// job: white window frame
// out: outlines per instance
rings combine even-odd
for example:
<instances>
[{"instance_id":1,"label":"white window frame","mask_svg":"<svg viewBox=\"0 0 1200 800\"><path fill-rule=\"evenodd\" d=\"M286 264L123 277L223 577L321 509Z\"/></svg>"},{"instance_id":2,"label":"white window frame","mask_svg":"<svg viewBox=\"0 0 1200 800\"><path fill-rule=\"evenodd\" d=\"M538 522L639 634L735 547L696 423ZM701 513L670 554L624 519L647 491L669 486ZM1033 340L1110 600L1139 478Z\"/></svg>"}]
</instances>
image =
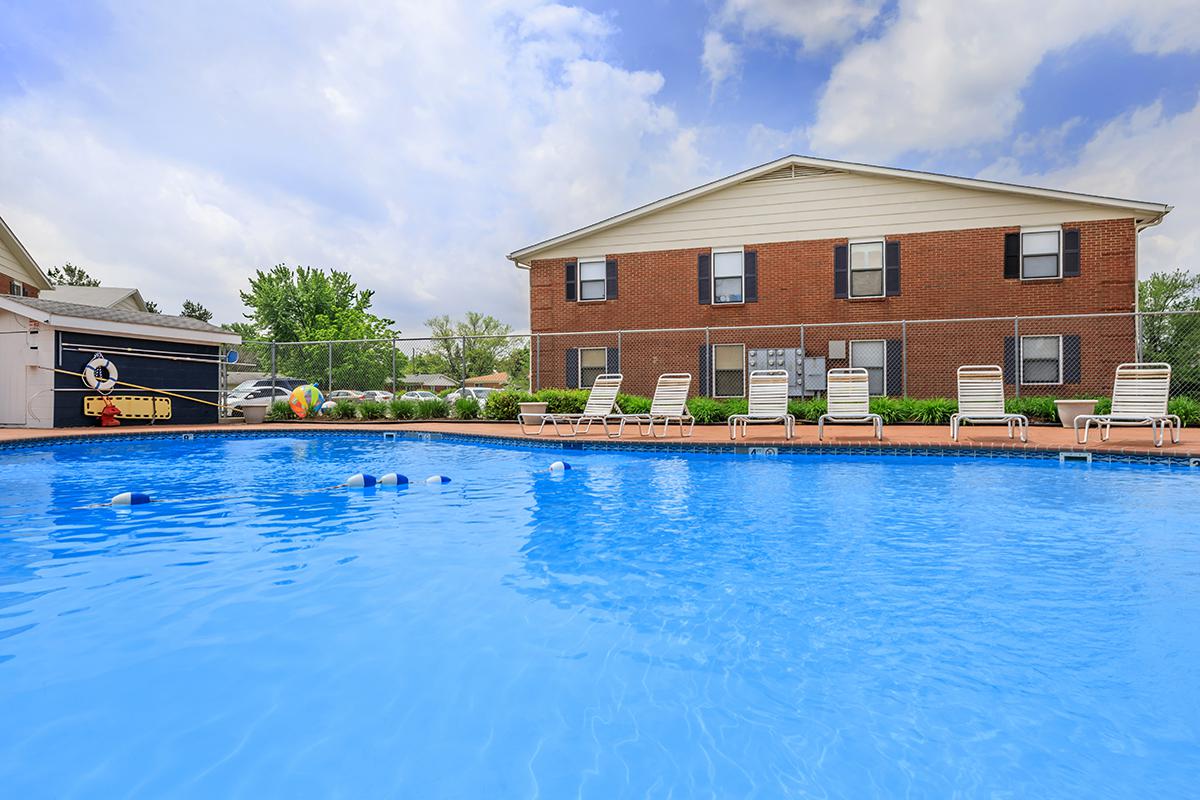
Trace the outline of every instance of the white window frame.
<instances>
[{"instance_id":1,"label":"white window frame","mask_svg":"<svg viewBox=\"0 0 1200 800\"><path fill-rule=\"evenodd\" d=\"M847 247L847 299L874 299L886 297L886 241L884 237L873 237L871 238L849 240ZM853 291L853 250L856 245L871 245L878 244L881 252L880 281L880 294L856 295Z\"/></svg>"},{"instance_id":2,"label":"white window frame","mask_svg":"<svg viewBox=\"0 0 1200 800\"><path fill-rule=\"evenodd\" d=\"M600 351L604 353L604 364L599 374L605 374L608 368L607 353L608 347L587 347L587 348L577 348L577 388L590 388L592 383L585 384L582 377L584 368L583 361L583 353L587 351ZM595 369L590 366L589 369Z\"/></svg>"},{"instance_id":3,"label":"white window frame","mask_svg":"<svg viewBox=\"0 0 1200 800\"><path fill-rule=\"evenodd\" d=\"M877 343L882 345L883 359L882 367L883 375L883 390L882 394L872 394L869 396L887 396L888 376L887 340L872 339L868 340L851 340L848 342L847 359L847 363L851 368L855 367L854 358L854 347L856 344Z\"/></svg>"},{"instance_id":4,"label":"white window frame","mask_svg":"<svg viewBox=\"0 0 1200 800\"><path fill-rule=\"evenodd\" d=\"M746 352L746 344L727 343L711 344L710 355L710 377L713 398L740 398L746 396L747 373ZM717 348L731 348L736 347L741 348L741 392L737 394L717 394L717 379L716 352Z\"/></svg>"},{"instance_id":5,"label":"white window frame","mask_svg":"<svg viewBox=\"0 0 1200 800\"><path fill-rule=\"evenodd\" d=\"M23 282L13 279L11 279L9 288L12 293L12 296L25 297L25 286Z\"/></svg>"},{"instance_id":6,"label":"white window frame","mask_svg":"<svg viewBox=\"0 0 1200 800\"><path fill-rule=\"evenodd\" d=\"M1064 336L1056 334L1031 334L1020 336L1017 351L1019 378L1021 385L1036 386L1056 386L1063 385L1063 373L1064 363L1063 342ZM1036 381L1030 382L1025 380L1024 371L1025 362L1024 353L1024 340L1029 338L1056 338L1058 342L1058 380L1051 382Z\"/></svg>"},{"instance_id":7,"label":"white window frame","mask_svg":"<svg viewBox=\"0 0 1200 800\"><path fill-rule=\"evenodd\" d=\"M577 302L588 303L597 303L604 302L608 299L607 294L607 256L591 256L591 257L576 258L576 276ZM604 288L603 296L599 298L583 299L583 264L599 262L604 267L604 276L603 280ZM589 283L597 283L595 279L587 281Z\"/></svg>"},{"instance_id":8,"label":"white window frame","mask_svg":"<svg viewBox=\"0 0 1200 800\"><path fill-rule=\"evenodd\" d=\"M1063 240L1061 224L1056 226L1048 226L1025 228L1021 228L1019 236L1019 275L1021 281L1038 281L1057 280L1063 278ZM1024 235L1029 234L1046 233L1055 232L1058 238L1057 259L1057 273L1052 276L1042 276L1026 277L1025 270ZM1051 255L1048 253L1038 255Z\"/></svg>"},{"instance_id":9,"label":"white window frame","mask_svg":"<svg viewBox=\"0 0 1200 800\"><path fill-rule=\"evenodd\" d=\"M710 249L710 288L712 305L745 305L745 254L744 247L719 247ZM716 271L716 255L737 253L741 255L741 290L739 295L742 299L738 301L718 301L716 287L717 278Z\"/></svg>"}]
</instances>

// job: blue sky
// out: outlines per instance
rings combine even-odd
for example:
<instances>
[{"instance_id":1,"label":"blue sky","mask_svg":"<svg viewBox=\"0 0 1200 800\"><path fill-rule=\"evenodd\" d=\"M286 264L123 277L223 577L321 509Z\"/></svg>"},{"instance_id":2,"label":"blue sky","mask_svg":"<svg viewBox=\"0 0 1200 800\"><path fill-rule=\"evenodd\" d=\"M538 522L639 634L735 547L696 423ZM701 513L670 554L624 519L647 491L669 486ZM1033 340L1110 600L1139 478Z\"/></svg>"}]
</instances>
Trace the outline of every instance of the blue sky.
<instances>
[{"instance_id":1,"label":"blue sky","mask_svg":"<svg viewBox=\"0 0 1200 800\"><path fill-rule=\"evenodd\" d=\"M1191 1L1167 0L1154 5L1096 0L951 3L932 0L743 0L550 3L533 0L316 3L19 2L0 2L0 212L44 267L72 260L113 285L135 285L169 311L188 298L204 302L225 322L240 317L237 293L253 270L281 262L347 269L377 293L377 308L412 333L433 314L483 309L523 329L527 323L526 278L503 259L514 248L789 152L1016 181L1171 203L1177 207L1164 224L1142 235L1143 270L1200 267L1200 17Z\"/></svg>"}]
</instances>

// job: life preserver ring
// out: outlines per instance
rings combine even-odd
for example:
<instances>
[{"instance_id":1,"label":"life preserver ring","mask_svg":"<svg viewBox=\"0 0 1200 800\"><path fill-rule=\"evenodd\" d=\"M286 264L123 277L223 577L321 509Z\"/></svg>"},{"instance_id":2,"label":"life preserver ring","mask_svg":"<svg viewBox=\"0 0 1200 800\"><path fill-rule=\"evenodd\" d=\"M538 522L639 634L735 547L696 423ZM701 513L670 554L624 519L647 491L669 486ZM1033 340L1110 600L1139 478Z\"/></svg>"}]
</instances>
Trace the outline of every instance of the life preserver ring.
<instances>
[{"instance_id":1,"label":"life preserver ring","mask_svg":"<svg viewBox=\"0 0 1200 800\"><path fill-rule=\"evenodd\" d=\"M101 393L110 392L117 384L119 375L116 365L98 352L85 366L82 373L84 382L88 387Z\"/></svg>"}]
</instances>

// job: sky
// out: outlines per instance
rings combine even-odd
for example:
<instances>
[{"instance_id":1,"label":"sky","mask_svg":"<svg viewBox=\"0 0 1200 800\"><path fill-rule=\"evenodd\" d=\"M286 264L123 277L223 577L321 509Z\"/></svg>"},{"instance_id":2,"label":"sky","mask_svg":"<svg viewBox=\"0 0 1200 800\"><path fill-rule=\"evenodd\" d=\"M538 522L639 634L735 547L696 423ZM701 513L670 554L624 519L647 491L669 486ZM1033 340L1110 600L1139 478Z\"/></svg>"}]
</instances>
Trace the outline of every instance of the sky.
<instances>
[{"instance_id":1,"label":"sky","mask_svg":"<svg viewBox=\"0 0 1200 800\"><path fill-rule=\"evenodd\" d=\"M342 269L375 293L375 310L414 335L430 316L479 310L528 330L528 277L504 258L513 250L701 183L791 153L982 177L1176 205L1164 223L1141 234L1141 270L1200 269L1200 13L1194 2L875 0L632 0L559 3L524 0L168 2L157 0L0 1L0 212L45 270L69 260L114 286L135 286L171 314L188 298L213 309L216 322L239 322L249 275L278 263Z\"/></svg>"}]
</instances>

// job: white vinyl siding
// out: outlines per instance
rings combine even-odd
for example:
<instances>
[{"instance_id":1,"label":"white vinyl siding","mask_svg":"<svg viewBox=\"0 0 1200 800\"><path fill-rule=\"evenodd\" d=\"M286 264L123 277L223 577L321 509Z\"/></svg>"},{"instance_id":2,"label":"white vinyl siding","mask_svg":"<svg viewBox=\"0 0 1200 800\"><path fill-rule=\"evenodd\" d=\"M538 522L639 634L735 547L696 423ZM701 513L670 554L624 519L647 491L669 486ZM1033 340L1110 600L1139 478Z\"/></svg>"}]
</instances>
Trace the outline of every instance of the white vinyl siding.
<instances>
[{"instance_id":1,"label":"white vinyl siding","mask_svg":"<svg viewBox=\"0 0 1200 800\"><path fill-rule=\"evenodd\" d=\"M850 242L849 247L849 298L884 297L884 242L880 240L863 242Z\"/></svg>"},{"instance_id":2,"label":"white vinyl siding","mask_svg":"<svg viewBox=\"0 0 1200 800\"><path fill-rule=\"evenodd\" d=\"M1028 385L1057 385L1062 383L1062 337L1057 335L1049 336L1022 336L1020 343L1020 361L1021 383Z\"/></svg>"},{"instance_id":3,"label":"white vinyl siding","mask_svg":"<svg viewBox=\"0 0 1200 800\"><path fill-rule=\"evenodd\" d=\"M1035 279L1056 278L1061 276L1061 231L1058 227L1048 229L1022 229L1021 234L1021 279Z\"/></svg>"},{"instance_id":4,"label":"white vinyl siding","mask_svg":"<svg viewBox=\"0 0 1200 800\"><path fill-rule=\"evenodd\" d=\"M742 397L745 393L745 348L743 344L723 344L713 346L713 384L715 397Z\"/></svg>"},{"instance_id":5,"label":"white vinyl siding","mask_svg":"<svg viewBox=\"0 0 1200 800\"><path fill-rule=\"evenodd\" d=\"M579 353L579 388L591 388L597 377L607 371L607 348L580 348Z\"/></svg>"},{"instance_id":6,"label":"white vinyl siding","mask_svg":"<svg viewBox=\"0 0 1200 800\"><path fill-rule=\"evenodd\" d=\"M1080 202L945 185L913 179L834 172L821 175L743 182L583 237L528 254L529 259L571 258L581 251L615 253L707 248L755 243L835 239L862 240L884 232L895 234L986 228L1059 225L1063 220L1086 221L1133 216L1132 212Z\"/></svg>"},{"instance_id":7,"label":"white vinyl siding","mask_svg":"<svg viewBox=\"0 0 1200 800\"><path fill-rule=\"evenodd\" d=\"M873 396L881 396L886 394L886 342L882 340L858 340L850 342L849 367L866 369L868 374L869 394Z\"/></svg>"},{"instance_id":8,"label":"white vinyl siding","mask_svg":"<svg viewBox=\"0 0 1200 800\"><path fill-rule=\"evenodd\" d=\"M604 258L598 259L579 259L578 267L579 300L584 301L604 300L607 296L606 277L606 263Z\"/></svg>"},{"instance_id":9,"label":"white vinyl siding","mask_svg":"<svg viewBox=\"0 0 1200 800\"><path fill-rule=\"evenodd\" d=\"M712 257L713 287L712 294L714 304L736 304L744 302L744 254L741 249L731 250L713 250Z\"/></svg>"}]
</instances>

